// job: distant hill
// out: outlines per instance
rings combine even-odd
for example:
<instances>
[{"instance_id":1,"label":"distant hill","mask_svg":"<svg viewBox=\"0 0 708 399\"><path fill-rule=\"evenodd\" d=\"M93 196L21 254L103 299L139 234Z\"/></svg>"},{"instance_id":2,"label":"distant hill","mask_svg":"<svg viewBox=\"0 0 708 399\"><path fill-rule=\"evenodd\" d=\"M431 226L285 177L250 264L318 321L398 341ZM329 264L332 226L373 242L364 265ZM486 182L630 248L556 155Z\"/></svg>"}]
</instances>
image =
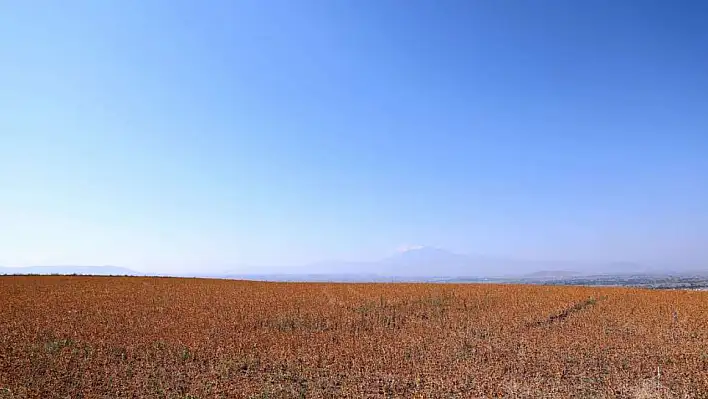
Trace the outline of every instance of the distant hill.
<instances>
[{"instance_id":1,"label":"distant hill","mask_svg":"<svg viewBox=\"0 0 708 399\"><path fill-rule=\"evenodd\" d=\"M668 269L648 268L643 265L629 262L600 263L560 261L519 260L459 254L435 247L417 246L401 250L386 258L376 261L340 261L322 262L296 267L248 267L227 265L217 268L213 266L209 272L181 272L159 274L163 276L221 278L278 281L338 281L342 282L389 281L450 281L525 280L558 280L588 276L624 276L653 274L660 275L677 273ZM156 273L144 273L121 267L111 266L34 266L30 267L0 267L0 275L19 274L129 275L133 276L156 275ZM708 273L708 271L692 270L692 274ZM255 272L244 272L247 270L259 270Z\"/></svg>"},{"instance_id":2,"label":"distant hill","mask_svg":"<svg viewBox=\"0 0 708 399\"><path fill-rule=\"evenodd\" d=\"M127 268L112 266L31 266L29 267L0 267L0 275L19 275L34 274L49 275L54 274L69 275L73 274L82 275L117 275L138 276L143 274Z\"/></svg>"},{"instance_id":3,"label":"distant hill","mask_svg":"<svg viewBox=\"0 0 708 399\"><path fill-rule=\"evenodd\" d=\"M450 252L439 248L420 246L398 252L391 256L377 261L363 262L339 261L321 262L304 266L298 269L317 274L330 275L364 275L386 277L401 277L408 278L415 277L472 276L488 275L495 272L488 261Z\"/></svg>"},{"instance_id":4,"label":"distant hill","mask_svg":"<svg viewBox=\"0 0 708 399\"><path fill-rule=\"evenodd\" d=\"M625 263L588 263L564 261L545 261L509 259L459 254L438 248L425 246L417 246L399 252L382 260L370 262L324 262L299 268L321 274L364 274L393 277L475 277L552 278L561 278L600 273L623 273L643 271L640 265Z\"/></svg>"},{"instance_id":5,"label":"distant hill","mask_svg":"<svg viewBox=\"0 0 708 399\"><path fill-rule=\"evenodd\" d=\"M386 280L405 281L471 281L490 278L515 279L559 279L600 274L605 275L646 273L649 269L641 265L627 262L619 263L525 260L459 254L431 246L413 246L400 251L386 258L375 261L327 261L294 267L285 267L259 268L262 272L255 273L229 272L226 267L219 272L203 276L222 278L248 278L258 274L261 279L268 279L308 281L382 281ZM239 268L244 271L249 268Z\"/></svg>"}]
</instances>

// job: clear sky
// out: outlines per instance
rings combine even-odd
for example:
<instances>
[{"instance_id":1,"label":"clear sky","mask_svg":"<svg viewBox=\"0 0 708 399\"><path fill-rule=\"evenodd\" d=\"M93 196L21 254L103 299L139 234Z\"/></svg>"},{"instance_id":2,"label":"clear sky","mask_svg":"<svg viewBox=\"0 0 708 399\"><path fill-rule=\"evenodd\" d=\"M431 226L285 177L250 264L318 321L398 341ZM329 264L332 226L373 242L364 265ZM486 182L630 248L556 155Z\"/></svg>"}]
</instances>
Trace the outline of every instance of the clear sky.
<instances>
[{"instance_id":1,"label":"clear sky","mask_svg":"<svg viewBox=\"0 0 708 399\"><path fill-rule=\"evenodd\" d=\"M257 265L295 265L327 259L365 260L383 257L401 245L429 244L454 251L524 259L613 260L684 264L708 263L708 3L701 1L535 1L405 0L9 1L0 2L0 265L71 264L111 264L143 270L170 271L244 265L243 271L257 271Z\"/></svg>"}]
</instances>

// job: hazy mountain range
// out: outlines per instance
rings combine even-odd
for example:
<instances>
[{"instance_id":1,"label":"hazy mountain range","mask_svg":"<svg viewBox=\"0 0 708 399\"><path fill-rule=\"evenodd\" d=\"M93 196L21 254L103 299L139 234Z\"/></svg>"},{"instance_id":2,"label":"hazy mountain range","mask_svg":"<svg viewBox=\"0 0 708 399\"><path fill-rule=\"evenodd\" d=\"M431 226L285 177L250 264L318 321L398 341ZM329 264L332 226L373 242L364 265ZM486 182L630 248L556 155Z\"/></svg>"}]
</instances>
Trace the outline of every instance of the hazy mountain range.
<instances>
[{"instance_id":1,"label":"hazy mountain range","mask_svg":"<svg viewBox=\"0 0 708 399\"><path fill-rule=\"evenodd\" d=\"M5 274L59 274L98 275L128 275L137 276L144 274L127 268L111 266L32 266L30 267L0 267L0 275Z\"/></svg>"},{"instance_id":2,"label":"hazy mountain range","mask_svg":"<svg viewBox=\"0 0 708 399\"><path fill-rule=\"evenodd\" d=\"M656 270L637 263L625 262L601 263L562 261L534 261L498 258L479 255L464 255L433 247L422 246L398 252L394 255L375 262L323 262L310 266L307 270L315 270L320 273L331 274L354 271L382 276L421 277L491 277L548 276L565 277L573 275L604 274L650 273Z\"/></svg>"},{"instance_id":3,"label":"hazy mountain range","mask_svg":"<svg viewBox=\"0 0 708 399\"><path fill-rule=\"evenodd\" d=\"M468 277L472 278L489 277L560 278L599 274L649 274L675 272L675 270L652 268L630 262L600 263L561 261L536 261L507 259L457 254L439 248L420 246L401 251L392 256L377 261L365 262L334 261L311 264L300 267L274 268L255 274L247 274L222 268L220 272L202 273L183 273L174 275L187 276L229 278L247 278L273 280L353 281L365 281L414 280L419 278L452 277ZM37 266L21 268L0 267L0 274L81 274L104 275L150 275L125 268L112 266Z\"/></svg>"}]
</instances>

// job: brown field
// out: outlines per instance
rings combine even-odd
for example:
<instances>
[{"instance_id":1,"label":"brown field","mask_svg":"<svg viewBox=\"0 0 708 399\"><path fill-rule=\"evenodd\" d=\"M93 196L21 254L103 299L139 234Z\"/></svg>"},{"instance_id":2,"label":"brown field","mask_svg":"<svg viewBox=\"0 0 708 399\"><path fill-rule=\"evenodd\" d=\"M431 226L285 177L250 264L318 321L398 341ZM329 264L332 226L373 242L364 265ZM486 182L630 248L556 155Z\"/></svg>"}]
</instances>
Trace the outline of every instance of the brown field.
<instances>
[{"instance_id":1,"label":"brown field","mask_svg":"<svg viewBox=\"0 0 708 399\"><path fill-rule=\"evenodd\" d=\"M708 292L654 291L636 289L492 285L268 283L201 279L48 276L50 277L0 277L0 398L148 398L433 397L589 397L611 398L708 397Z\"/></svg>"}]
</instances>

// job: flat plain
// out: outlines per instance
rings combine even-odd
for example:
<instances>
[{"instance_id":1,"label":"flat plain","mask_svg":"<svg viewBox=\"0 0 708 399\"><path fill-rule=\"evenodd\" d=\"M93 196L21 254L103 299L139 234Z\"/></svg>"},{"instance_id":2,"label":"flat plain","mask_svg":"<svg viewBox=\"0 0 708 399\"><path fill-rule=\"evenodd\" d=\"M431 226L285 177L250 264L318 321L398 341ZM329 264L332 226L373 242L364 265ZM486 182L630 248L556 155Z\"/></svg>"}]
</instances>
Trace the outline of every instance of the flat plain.
<instances>
[{"instance_id":1,"label":"flat plain","mask_svg":"<svg viewBox=\"0 0 708 399\"><path fill-rule=\"evenodd\" d=\"M708 398L708 292L618 288L473 284L384 284L272 283L208 279L54 276L0 276L0 398L218 398L457 397Z\"/></svg>"}]
</instances>

